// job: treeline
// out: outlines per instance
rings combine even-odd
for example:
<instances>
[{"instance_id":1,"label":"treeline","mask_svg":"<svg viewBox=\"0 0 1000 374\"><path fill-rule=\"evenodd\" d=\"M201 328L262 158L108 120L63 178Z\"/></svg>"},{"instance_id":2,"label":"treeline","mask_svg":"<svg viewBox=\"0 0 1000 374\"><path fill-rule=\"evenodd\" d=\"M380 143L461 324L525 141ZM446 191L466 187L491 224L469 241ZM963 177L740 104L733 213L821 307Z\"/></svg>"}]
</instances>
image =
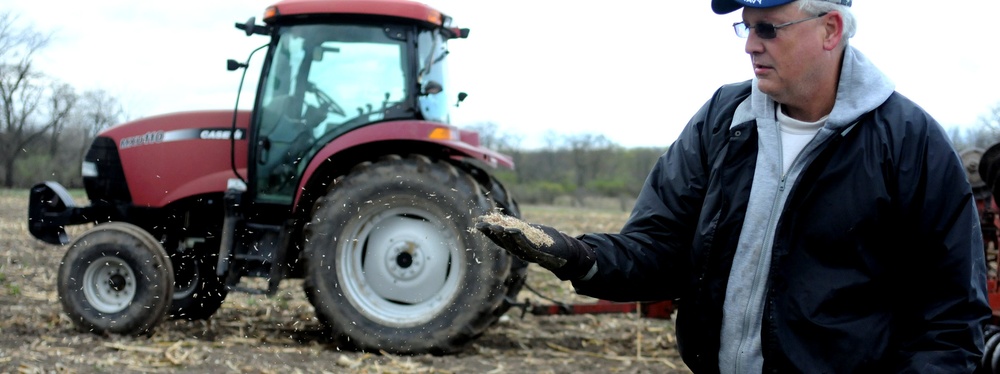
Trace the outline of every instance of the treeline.
<instances>
[{"instance_id":1,"label":"treeline","mask_svg":"<svg viewBox=\"0 0 1000 374\"><path fill-rule=\"evenodd\" d=\"M98 133L105 128L121 121L124 116L115 98L102 91L88 91L77 93L67 85L63 84L46 90L40 90L42 99L47 105L39 105L32 111L21 111L14 121L3 121L4 131L0 132L0 153L4 158L0 166L3 177L3 186L9 188L29 187L39 181L56 181L70 188L82 188L81 168L84 155Z\"/></svg>"},{"instance_id":2,"label":"treeline","mask_svg":"<svg viewBox=\"0 0 1000 374\"><path fill-rule=\"evenodd\" d=\"M969 128L963 129L956 127L950 129L948 134L954 146L959 152L968 149L975 149L984 150L999 142L1000 142L1000 101L991 107L986 113L979 117L977 126Z\"/></svg>"},{"instance_id":3,"label":"treeline","mask_svg":"<svg viewBox=\"0 0 1000 374\"><path fill-rule=\"evenodd\" d=\"M71 188L82 187L81 166L84 155L95 137L101 130L126 120L123 108L116 98L103 91L80 90L45 74L36 67L33 60L50 42L51 36L22 24L14 14L0 10L0 185L9 188L26 188L41 181L53 180ZM511 155L517 165L517 169L498 175L522 203L554 203L561 199L572 204L586 204L588 197L598 196L619 198L623 207L637 194L652 164L665 149L640 148L626 149L611 142L602 135L549 135L545 141L547 146L542 149L526 150L519 148L519 139L499 133L495 124L476 125L481 132L485 145Z\"/></svg>"},{"instance_id":4,"label":"treeline","mask_svg":"<svg viewBox=\"0 0 1000 374\"><path fill-rule=\"evenodd\" d=\"M72 188L82 187L81 165L84 154L96 135L109 126L127 120L124 110L116 97L99 90L80 90L45 74L34 67L33 58L49 44L50 36L20 23L14 14L0 10L0 186L11 188L26 188L40 181L53 180ZM597 196L615 202L626 210L639 191L651 167L667 148L625 148L598 134L549 134L543 141L544 147L529 149L521 146L524 138L502 132L497 124L481 123L468 127L479 132L483 145L512 156L516 165L515 171L499 171L498 177L521 203L587 205ZM954 127L949 134L957 149L986 148L1000 139L1000 102L981 118L978 127L962 131Z\"/></svg>"},{"instance_id":5,"label":"treeline","mask_svg":"<svg viewBox=\"0 0 1000 374\"><path fill-rule=\"evenodd\" d=\"M44 73L37 68L34 59L50 43L51 35L41 32L22 22L11 12L0 10L0 185L9 188L26 188L41 181L53 180L71 188L82 188L81 165L85 152L101 130L127 119L119 100L104 91L78 89ZM623 206L636 195L651 165L664 150L647 148L627 149L614 144L602 135L552 135L545 139L547 145L544 149L522 150L512 136L501 135L494 124L478 125L487 146L511 155L517 164L516 170L498 175L522 203L553 203L561 200L574 204L585 204L588 197L597 196L620 198Z\"/></svg>"},{"instance_id":6,"label":"treeline","mask_svg":"<svg viewBox=\"0 0 1000 374\"><path fill-rule=\"evenodd\" d=\"M591 149L572 148L568 143L557 148L536 150L513 151L508 153L514 158L516 170L498 172L498 178L504 183L519 202L529 204L552 204L582 206L591 206L589 198L600 197L615 199L617 206L623 210L628 209L640 190L651 168L666 148L623 148L614 144ZM570 135L565 138L571 140L582 135Z\"/></svg>"},{"instance_id":7,"label":"treeline","mask_svg":"<svg viewBox=\"0 0 1000 374\"><path fill-rule=\"evenodd\" d=\"M524 138L500 132L498 125L493 123L479 123L466 128L479 132L482 145L511 156L515 163L515 169L498 171L497 176L521 204L550 204L588 206L594 197L602 197L606 205L609 197L617 208L629 209L656 160L666 151L667 147L649 147L627 148L615 144L602 134L558 134L550 132L544 140L545 146L538 149L526 149L520 146Z\"/></svg>"},{"instance_id":8,"label":"treeline","mask_svg":"<svg viewBox=\"0 0 1000 374\"><path fill-rule=\"evenodd\" d=\"M0 182L6 188L25 187L42 180L54 180L71 187L80 187L83 154L99 131L124 119L123 111L117 99L100 90L81 91L38 70L33 63L33 57L48 44L51 36L20 24L16 16L9 12L0 11Z\"/></svg>"},{"instance_id":9,"label":"treeline","mask_svg":"<svg viewBox=\"0 0 1000 374\"><path fill-rule=\"evenodd\" d=\"M519 202L526 204L550 204L590 206L594 198L601 197L606 205L611 200L615 208L628 209L641 187L649 170L666 148L624 148L609 141L602 135L585 134L571 135L552 134L548 145L541 149L526 149L503 148L498 150L512 157L516 165L515 170L500 170L496 175L511 191ZM4 162L0 168L12 167L5 186L9 188L26 188L41 181L53 180L71 188L82 188L81 166L82 158L97 132L106 126L94 125L98 123L114 123L108 120L83 121L88 117L72 115L61 128L52 127L43 132L35 131L33 141L23 140L14 163ZM3 131L0 142L15 138ZM78 110L85 114L90 105L79 105ZM82 96L76 100L81 104L90 100Z\"/></svg>"}]
</instances>

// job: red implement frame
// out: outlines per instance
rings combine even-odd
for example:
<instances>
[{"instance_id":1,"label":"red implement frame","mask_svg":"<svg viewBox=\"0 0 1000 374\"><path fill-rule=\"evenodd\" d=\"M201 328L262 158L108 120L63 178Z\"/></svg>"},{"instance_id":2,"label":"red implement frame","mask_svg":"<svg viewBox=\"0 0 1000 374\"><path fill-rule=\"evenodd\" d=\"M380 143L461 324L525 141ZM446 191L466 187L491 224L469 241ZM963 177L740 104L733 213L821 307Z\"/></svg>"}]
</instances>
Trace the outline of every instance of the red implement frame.
<instances>
[{"instance_id":1,"label":"red implement frame","mask_svg":"<svg viewBox=\"0 0 1000 374\"><path fill-rule=\"evenodd\" d=\"M673 305L671 301L665 301L645 303L626 302L625 303L600 300L593 303L568 304L529 305L524 310L534 315L562 315L585 314L601 314L634 313L639 310L641 317L661 319L670 319L674 309Z\"/></svg>"},{"instance_id":2,"label":"red implement frame","mask_svg":"<svg viewBox=\"0 0 1000 374\"><path fill-rule=\"evenodd\" d=\"M977 193L976 203L980 218L980 222L982 230L985 255L987 263L987 293L989 302L993 312L993 324L1000 324L1000 277L998 277L998 269L1000 269L1000 256L998 256L998 245L1000 237L1000 215L998 215L998 208L992 194L988 192Z\"/></svg>"}]
</instances>

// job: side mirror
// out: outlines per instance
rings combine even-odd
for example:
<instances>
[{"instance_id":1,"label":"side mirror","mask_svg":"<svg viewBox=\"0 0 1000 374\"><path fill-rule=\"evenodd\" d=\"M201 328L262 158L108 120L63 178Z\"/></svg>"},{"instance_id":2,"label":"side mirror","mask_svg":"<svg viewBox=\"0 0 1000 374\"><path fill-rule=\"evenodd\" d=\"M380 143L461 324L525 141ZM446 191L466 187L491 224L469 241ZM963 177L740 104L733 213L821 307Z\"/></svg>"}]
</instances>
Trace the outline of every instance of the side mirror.
<instances>
[{"instance_id":1,"label":"side mirror","mask_svg":"<svg viewBox=\"0 0 1000 374\"><path fill-rule=\"evenodd\" d=\"M446 30L448 30L450 34L450 38L461 38L463 39L468 38L470 30L471 29L465 28L450 28Z\"/></svg>"},{"instance_id":2,"label":"side mirror","mask_svg":"<svg viewBox=\"0 0 1000 374\"><path fill-rule=\"evenodd\" d=\"M251 17L245 22L247 23L242 24L242 28L245 32L247 36L249 36L253 35L254 31L255 21L256 21L255 17ZM238 29L241 25L237 24Z\"/></svg>"},{"instance_id":3,"label":"side mirror","mask_svg":"<svg viewBox=\"0 0 1000 374\"><path fill-rule=\"evenodd\" d=\"M256 25L256 21L255 17L251 17L244 23L235 23L236 28L244 31L247 36L250 36L255 34L262 35L269 35L270 32L267 26Z\"/></svg>"},{"instance_id":4,"label":"side mirror","mask_svg":"<svg viewBox=\"0 0 1000 374\"><path fill-rule=\"evenodd\" d=\"M455 105L455 107L459 107L459 106L468 96L469 95L465 92L459 92L458 95L458 100Z\"/></svg>"}]
</instances>

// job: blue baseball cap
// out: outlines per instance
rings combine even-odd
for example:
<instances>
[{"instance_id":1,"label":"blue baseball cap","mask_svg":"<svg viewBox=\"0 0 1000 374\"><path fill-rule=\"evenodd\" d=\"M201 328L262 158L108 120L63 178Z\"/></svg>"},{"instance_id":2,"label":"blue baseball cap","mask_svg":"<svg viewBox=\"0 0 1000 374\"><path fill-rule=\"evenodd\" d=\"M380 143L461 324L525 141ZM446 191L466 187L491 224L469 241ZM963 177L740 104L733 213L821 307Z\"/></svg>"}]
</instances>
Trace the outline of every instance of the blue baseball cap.
<instances>
[{"instance_id":1,"label":"blue baseball cap","mask_svg":"<svg viewBox=\"0 0 1000 374\"><path fill-rule=\"evenodd\" d=\"M712 9L717 14L727 14L743 7L764 8L774 7L786 4L796 0L712 0ZM851 6L853 0L822 0L842 5Z\"/></svg>"}]
</instances>

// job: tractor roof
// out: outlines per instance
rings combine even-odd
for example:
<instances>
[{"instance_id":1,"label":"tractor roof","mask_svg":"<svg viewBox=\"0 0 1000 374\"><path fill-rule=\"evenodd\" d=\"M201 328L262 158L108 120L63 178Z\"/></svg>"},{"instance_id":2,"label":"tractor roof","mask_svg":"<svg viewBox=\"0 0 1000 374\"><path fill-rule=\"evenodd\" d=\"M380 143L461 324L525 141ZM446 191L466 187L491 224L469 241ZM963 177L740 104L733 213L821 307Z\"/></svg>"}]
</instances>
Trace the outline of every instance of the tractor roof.
<instances>
[{"instance_id":1,"label":"tractor roof","mask_svg":"<svg viewBox=\"0 0 1000 374\"><path fill-rule=\"evenodd\" d=\"M448 17L427 5L416 1L408 0L281 0L267 9L264 20L270 23L277 17L330 14L351 14L405 18L428 23L439 26L450 27Z\"/></svg>"}]
</instances>

